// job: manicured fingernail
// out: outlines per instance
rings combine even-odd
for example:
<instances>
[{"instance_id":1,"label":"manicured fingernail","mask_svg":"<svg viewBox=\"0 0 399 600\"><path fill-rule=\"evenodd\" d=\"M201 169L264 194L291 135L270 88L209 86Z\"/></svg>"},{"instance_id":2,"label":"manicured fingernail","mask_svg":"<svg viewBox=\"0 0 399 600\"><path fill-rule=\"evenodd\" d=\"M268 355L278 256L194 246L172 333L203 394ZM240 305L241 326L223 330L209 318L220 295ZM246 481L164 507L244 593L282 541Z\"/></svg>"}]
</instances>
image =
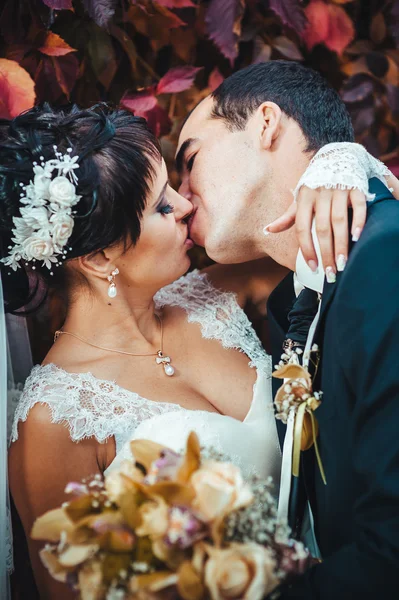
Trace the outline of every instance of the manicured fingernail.
<instances>
[{"instance_id":1,"label":"manicured fingernail","mask_svg":"<svg viewBox=\"0 0 399 600\"><path fill-rule=\"evenodd\" d=\"M310 268L314 273L318 273L318 266L315 260L309 260L308 263L308 265Z\"/></svg>"},{"instance_id":2,"label":"manicured fingernail","mask_svg":"<svg viewBox=\"0 0 399 600\"><path fill-rule=\"evenodd\" d=\"M325 271L326 275L327 282L330 283L335 283L336 281L336 275L332 267L327 267Z\"/></svg>"},{"instance_id":3,"label":"manicured fingernail","mask_svg":"<svg viewBox=\"0 0 399 600\"><path fill-rule=\"evenodd\" d=\"M336 262L338 272L340 272L344 271L346 264L347 260L345 256L346 255L341 254L339 255L338 256Z\"/></svg>"},{"instance_id":4,"label":"manicured fingernail","mask_svg":"<svg viewBox=\"0 0 399 600\"><path fill-rule=\"evenodd\" d=\"M354 232L352 236L352 241L355 242L359 241L360 236L361 232L361 228L359 227L357 227Z\"/></svg>"},{"instance_id":5,"label":"manicured fingernail","mask_svg":"<svg viewBox=\"0 0 399 600\"><path fill-rule=\"evenodd\" d=\"M268 230L269 225L268 225L264 227L263 230L263 234L266 236L271 235L269 234L273 233Z\"/></svg>"}]
</instances>

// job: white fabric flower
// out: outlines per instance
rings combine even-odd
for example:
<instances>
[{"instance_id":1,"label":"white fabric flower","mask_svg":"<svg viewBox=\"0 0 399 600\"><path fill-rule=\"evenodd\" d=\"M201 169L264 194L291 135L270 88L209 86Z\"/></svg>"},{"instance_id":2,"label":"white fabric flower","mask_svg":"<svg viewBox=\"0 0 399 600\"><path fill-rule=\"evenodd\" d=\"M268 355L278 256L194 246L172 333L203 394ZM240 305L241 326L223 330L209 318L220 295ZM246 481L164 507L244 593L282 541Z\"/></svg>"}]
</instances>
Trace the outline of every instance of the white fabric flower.
<instances>
[{"instance_id":1,"label":"white fabric flower","mask_svg":"<svg viewBox=\"0 0 399 600\"><path fill-rule=\"evenodd\" d=\"M34 259L40 260L41 259L49 258L53 255L54 249L52 241L49 235L47 236L40 236L39 234L35 234L30 237L24 240L22 247L28 261Z\"/></svg>"},{"instance_id":2,"label":"white fabric flower","mask_svg":"<svg viewBox=\"0 0 399 600\"><path fill-rule=\"evenodd\" d=\"M36 229L45 229L49 230L50 224L48 218L48 212L44 206L38 207L24 207L20 209L21 214L27 226Z\"/></svg>"},{"instance_id":3,"label":"white fabric flower","mask_svg":"<svg viewBox=\"0 0 399 600\"><path fill-rule=\"evenodd\" d=\"M35 175L34 177L33 184L35 197L33 198L34 200L38 199L47 200L49 197L49 188L51 180L51 175L46 172L42 167L36 166L35 165L34 170Z\"/></svg>"},{"instance_id":4,"label":"white fabric flower","mask_svg":"<svg viewBox=\"0 0 399 600\"><path fill-rule=\"evenodd\" d=\"M53 214L50 220L53 226L52 232L52 236L54 244L60 248L64 247L71 235L73 230L74 224L73 218L68 214L64 211Z\"/></svg>"},{"instance_id":5,"label":"white fabric flower","mask_svg":"<svg viewBox=\"0 0 399 600\"><path fill-rule=\"evenodd\" d=\"M61 265L60 255L65 254L64 249L72 233L74 225L71 208L82 198L76 194L76 186L78 182L74 170L79 168L78 156L70 157L72 150L68 148L67 153L63 155L54 147L56 158L45 161L40 156L41 164L33 167L33 180L26 185L21 185L22 190L20 196L20 216L13 218L12 241L15 245L9 248L10 253L0 261L15 271L20 267L22 261L42 260L44 266L51 270L54 264Z\"/></svg>"},{"instance_id":6,"label":"white fabric flower","mask_svg":"<svg viewBox=\"0 0 399 600\"><path fill-rule=\"evenodd\" d=\"M75 187L73 183L66 177L61 175L54 178L51 182L49 188L50 199L52 203L56 203L62 207L70 207L76 204L79 198L76 194Z\"/></svg>"}]
</instances>

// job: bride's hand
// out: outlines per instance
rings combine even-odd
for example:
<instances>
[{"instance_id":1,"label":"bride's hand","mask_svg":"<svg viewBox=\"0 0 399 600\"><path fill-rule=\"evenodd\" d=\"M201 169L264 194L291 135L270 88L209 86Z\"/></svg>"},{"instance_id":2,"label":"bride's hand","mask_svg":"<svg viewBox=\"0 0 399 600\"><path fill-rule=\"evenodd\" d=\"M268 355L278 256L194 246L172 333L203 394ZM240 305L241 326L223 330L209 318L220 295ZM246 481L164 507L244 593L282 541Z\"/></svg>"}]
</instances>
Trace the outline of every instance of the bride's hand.
<instances>
[{"instance_id":1,"label":"bride's hand","mask_svg":"<svg viewBox=\"0 0 399 600\"><path fill-rule=\"evenodd\" d=\"M353 240L358 241L365 224L367 213L367 197L368 180L376 174L385 176L387 186L391 189L395 198L399 200L399 181L385 166L373 157L362 147L357 144L344 143L326 146L316 155L311 164L301 179L294 193L294 201L283 215L268 226L267 230L272 233L278 233L287 230L295 224L299 244L305 260L314 271L318 267L318 261L312 238L312 225L314 220L324 268L332 267L333 271L344 269L348 254L348 235L349 231L348 214L348 207L353 208L353 218L350 232ZM328 189L319 184L329 181L331 177L330 164L343 156L345 162L340 164L342 171L342 183L349 183L348 176L352 178L351 170L360 189ZM306 182L313 179L314 189L306 186Z\"/></svg>"},{"instance_id":2,"label":"bride's hand","mask_svg":"<svg viewBox=\"0 0 399 600\"><path fill-rule=\"evenodd\" d=\"M284 232L295 224L299 245L305 260L314 271L318 268L318 261L312 237L312 224L314 218L316 232L319 243L322 260L325 269L330 265L334 271L343 267L348 255L348 206L353 208L353 216L351 234L353 239L358 239L365 224L367 211L365 194L358 190L334 190L323 188L315 190L303 186L300 190L297 198L283 215L266 228L272 233Z\"/></svg>"}]
</instances>

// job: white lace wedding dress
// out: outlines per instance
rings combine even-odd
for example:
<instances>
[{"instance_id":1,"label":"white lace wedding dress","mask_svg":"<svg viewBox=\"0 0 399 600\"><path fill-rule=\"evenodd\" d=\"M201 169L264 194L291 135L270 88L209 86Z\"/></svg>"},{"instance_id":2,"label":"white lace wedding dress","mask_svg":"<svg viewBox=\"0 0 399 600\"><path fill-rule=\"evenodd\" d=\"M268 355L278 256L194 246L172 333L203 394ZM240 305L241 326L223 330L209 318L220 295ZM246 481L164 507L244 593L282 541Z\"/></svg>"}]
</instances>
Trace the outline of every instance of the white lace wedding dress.
<instances>
[{"instance_id":1,"label":"white lace wedding dress","mask_svg":"<svg viewBox=\"0 0 399 600\"><path fill-rule=\"evenodd\" d=\"M194 271L159 291L155 298L156 307L177 306L185 310L188 321L199 324L203 338L219 340L223 347L238 349L249 357L249 368L256 368L257 375L251 406L243 422L221 414L199 410L187 410L177 404L153 401L120 387L113 381L100 380L89 373L72 374L52 364L34 367L27 381L15 414L12 432L12 442L18 438L18 423L26 419L31 408L38 403L46 404L50 408L53 422L65 424L69 429L71 439L76 442L93 435L100 443L113 436L116 443L116 457L107 470L114 468L122 459L130 456L129 443L131 439L145 438L156 441L178 451L183 449L190 431L196 431L202 446L214 448L228 457L248 475L255 474L265 478L271 475L278 486L280 476L281 456L272 402L271 372L272 368L271 359L264 350L249 320L237 303L235 295L215 289L204 274Z\"/></svg>"}]
</instances>

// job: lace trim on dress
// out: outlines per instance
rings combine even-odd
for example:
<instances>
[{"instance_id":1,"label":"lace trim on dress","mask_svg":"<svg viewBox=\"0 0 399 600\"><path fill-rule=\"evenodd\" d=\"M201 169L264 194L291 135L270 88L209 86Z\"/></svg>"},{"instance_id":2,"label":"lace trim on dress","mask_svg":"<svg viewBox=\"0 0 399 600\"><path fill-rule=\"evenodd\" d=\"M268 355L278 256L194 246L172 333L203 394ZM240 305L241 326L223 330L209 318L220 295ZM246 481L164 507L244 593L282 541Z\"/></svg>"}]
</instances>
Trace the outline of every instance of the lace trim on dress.
<instances>
[{"instance_id":1,"label":"lace trim on dress","mask_svg":"<svg viewBox=\"0 0 399 600\"><path fill-rule=\"evenodd\" d=\"M298 183L293 193L295 202L302 186L314 189L322 187L329 189L339 189L346 190L357 189L361 191L369 201L373 200L375 195L368 192L368 180L373 177L379 178L386 186L386 178L393 174L382 162L370 155L364 147L359 144L349 143L331 143L324 146L317 152L310 162L308 167Z\"/></svg>"},{"instance_id":2,"label":"lace trim on dress","mask_svg":"<svg viewBox=\"0 0 399 600\"><path fill-rule=\"evenodd\" d=\"M265 351L249 319L237 302L236 294L229 292L224 292L214 287L208 278L207 274L195 270L160 290L154 297L155 305L159 308L166 306L176 306L186 310L189 322L198 323L201 327L202 336L207 339L216 339L220 341L224 348L236 349L246 354L250 359L249 365L270 375L271 371L271 358Z\"/></svg>"},{"instance_id":3,"label":"lace trim on dress","mask_svg":"<svg viewBox=\"0 0 399 600\"><path fill-rule=\"evenodd\" d=\"M18 422L26 420L30 410L38 403L45 404L50 408L52 423L64 423L69 428L71 439L76 442L94 436L100 443L112 436L122 436L134 431L140 422L153 416L172 411L184 410L180 405L149 400L119 386L113 381L102 380L95 377L90 373L70 373L52 364L35 366L27 380L16 411L12 431L11 442L18 440Z\"/></svg>"},{"instance_id":4,"label":"lace trim on dress","mask_svg":"<svg viewBox=\"0 0 399 600\"><path fill-rule=\"evenodd\" d=\"M18 439L18 422L26 420L29 412L34 405L39 403L47 405L51 411L52 423L63 423L69 428L71 439L77 441L94 436L100 443L110 437L121 438L132 434L141 422L152 417L166 412L187 410L177 404L149 400L119 386L113 381L101 380L89 373L70 373L52 364L42 366L35 366L27 380L15 413L11 437L12 442ZM271 357L266 354L249 320L237 302L235 294L218 290L212 285L205 274L194 271L159 291L154 298L157 307L168 305L178 306L185 309L189 321L200 324L203 338L219 340L225 348L235 348L246 354L250 360L250 366L271 375Z\"/></svg>"}]
</instances>

